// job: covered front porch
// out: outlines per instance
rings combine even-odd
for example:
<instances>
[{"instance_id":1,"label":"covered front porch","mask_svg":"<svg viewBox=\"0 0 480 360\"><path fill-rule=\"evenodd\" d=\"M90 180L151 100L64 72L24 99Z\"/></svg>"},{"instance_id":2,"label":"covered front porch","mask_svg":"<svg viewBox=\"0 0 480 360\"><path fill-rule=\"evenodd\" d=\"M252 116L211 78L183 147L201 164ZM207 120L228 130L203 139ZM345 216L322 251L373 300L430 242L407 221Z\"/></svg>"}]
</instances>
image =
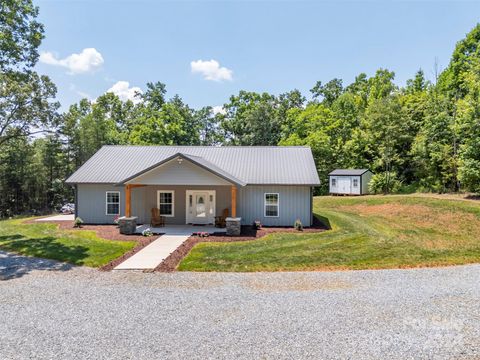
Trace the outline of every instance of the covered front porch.
<instances>
[{"instance_id":1,"label":"covered front porch","mask_svg":"<svg viewBox=\"0 0 480 360\"><path fill-rule=\"evenodd\" d=\"M151 225L152 209L158 209L160 214L164 219L166 225L196 225L205 227L211 225L215 225L215 218L227 215L229 217L237 217L237 187L233 185L229 186L223 185L210 186L206 185L158 185L136 184L127 184L125 187L125 217L137 217L137 224L147 226Z\"/></svg>"},{"instance_id":2,"label":"covered front porch","mask_svg":"<svg viewBox=\"0 0 480 360\"><path fill-rule=\"evenodd\" d=\"M125 180L119 185L123 185L125 190L125 214L126 218L137 217L137 224L152 225L152 217L160 216L165 225L197 225L208 226L215 225L217 217L236 219L240 222L237 212L237 188L247 184L226 173L201 157L178 153Z\"/></svg>"}]
</instances>

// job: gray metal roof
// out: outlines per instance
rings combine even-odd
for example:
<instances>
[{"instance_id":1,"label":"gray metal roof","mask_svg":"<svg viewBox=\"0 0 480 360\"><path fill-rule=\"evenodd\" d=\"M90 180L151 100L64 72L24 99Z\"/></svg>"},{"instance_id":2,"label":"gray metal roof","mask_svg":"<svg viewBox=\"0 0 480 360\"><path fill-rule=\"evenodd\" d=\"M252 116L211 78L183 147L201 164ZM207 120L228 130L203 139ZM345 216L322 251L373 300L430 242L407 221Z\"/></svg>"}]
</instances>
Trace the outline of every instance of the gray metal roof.
<instances>
[{"instance_id":1,"label":"gray metal roof","mask_svg":"<svg viewBox=\"0 0 480 360\"><path fill-rule=\"evenodd\" d=\"M371 170L367 169L336 169L328 174L330 175L328 176L360 176L369 171Z\"/></svg>"},{"instance_id":2,"label":"gray metal roof","mask_svg":"<svg viewBox=\"0 0 480 360\"><path fill-rule=\"evenodd\" d=\"M262 184L319 185L320 183L310 147L284 147L280 146L258 147L229 146L223 147L197 146L104 146L73 174L65 182L70 183L105 183L114 184L121 183L161 164L166 160L180 153L194 162L225 178L229 177L233 182L241 184Z\"/></svg>"}]
</instances>

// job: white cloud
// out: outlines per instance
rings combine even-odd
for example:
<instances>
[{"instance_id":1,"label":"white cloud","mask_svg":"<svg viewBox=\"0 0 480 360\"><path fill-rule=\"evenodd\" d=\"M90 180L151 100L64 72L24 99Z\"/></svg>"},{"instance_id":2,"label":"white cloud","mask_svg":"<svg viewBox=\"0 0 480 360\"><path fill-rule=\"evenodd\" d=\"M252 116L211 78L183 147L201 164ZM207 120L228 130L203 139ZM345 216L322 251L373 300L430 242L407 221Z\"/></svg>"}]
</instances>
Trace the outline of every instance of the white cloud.
<instances>
[{"instance_id":1,"label":"white cloud","mask_svg":"<svg viewBox=\"0 0 480 360\"><path fill-rule=\"evenodd\" d=\"M142 90L138 87L130 87L130 85L128 81L117 81L111 88L107 90L107 92L111 92L118 96L122 101L124 101L131 100L134 104L138 103L141 101L138 97L134 97L136 93L142 93Z\"/></svg>"},{"instance_id":2,"label":"white cloud","mask_svg":"<svg viewBox=\"0 0 480 360\"><path fill-rule=\"evenodd\" d=\"M203 76L205 80L216 81L218 82L226 80L231 81L233 78L233 71L225 67L221 67L218 61L212 59L212 60L207 61L199 60L190 62L192 73L199 73Z\"/></svg>"},{"instance_id":3,"label":"white cloud","mask_svg":"<svg viewBox=\"0 0 480 360\"><path fill-rule=\"evenodd\" d=\"M59 59L56 55L51 52L42 52L40 55L40 62L51 65L63 67L68 69L70 74L76 74L92 72L96 70L102 66L104 62L102 55L94 48L85 48L78 54L75 53L70 55L63 59Z\"/></svg>"},{"instance_id":4,"label":"white cloud","mask_svg":"<svg viewBox=\"0 0 480 360\"><path fill-rule=\"evenodd\" d=\"M219 114L226 114L226 111L223 106L213 106L212 109L214 115Z\"/></svg>"}]
</instances>

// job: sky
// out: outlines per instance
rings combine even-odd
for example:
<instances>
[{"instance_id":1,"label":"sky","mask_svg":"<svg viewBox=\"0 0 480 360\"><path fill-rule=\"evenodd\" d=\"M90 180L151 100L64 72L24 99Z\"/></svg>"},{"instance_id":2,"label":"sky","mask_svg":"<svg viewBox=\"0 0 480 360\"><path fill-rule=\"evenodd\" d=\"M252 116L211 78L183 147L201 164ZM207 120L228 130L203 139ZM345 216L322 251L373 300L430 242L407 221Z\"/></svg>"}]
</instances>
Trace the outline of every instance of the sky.
<instances>
[{"instance_id":1,"label":"sky","mask_svg":"<svg viewBox=\"0 0 480 360\"><path fill-rule=\"evenodd\" d=\"M36 67L38 72L50 76L58 88L58 98L64 110L84 97L93 100L107 91L113 91L123 99L132 98L135 91L144 91L146 83L160 81L166 84L169 98L178 93L191 107L198 108L209 105L218 110L232 95L244 90L278 94L298 88L306 96L318 80L324 82L340 77L347 85L361 72L372 76L378 68L386 68L395 72L397 85L403 85L421 67L429 79L434 79L435 61L441 69L446 67L456 43L480 21L480 2L451 1L447 2L425 1L240 1L84 0L33 0L40 8L39 20L45 25L45 38L40 48L40 60Z\"/></svg>"}]
</instances>

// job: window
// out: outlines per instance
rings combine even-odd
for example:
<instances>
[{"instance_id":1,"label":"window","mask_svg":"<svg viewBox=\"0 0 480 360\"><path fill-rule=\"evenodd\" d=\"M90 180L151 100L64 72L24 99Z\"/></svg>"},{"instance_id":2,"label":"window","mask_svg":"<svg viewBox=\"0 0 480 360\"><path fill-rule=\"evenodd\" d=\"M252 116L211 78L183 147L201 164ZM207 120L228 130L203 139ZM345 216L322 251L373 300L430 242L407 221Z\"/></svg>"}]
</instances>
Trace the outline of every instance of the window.
<instances>
[{"instance_id":1,"label":"window","mask_svg":"<svg viewBox=\"0 0 480 360\"><path fill-rule=\"evenodd\" d=\"M173 217L174 215L174 191L167 191L161 190L157 192L157 198L158 208L161 216Z\"/></svg>"},{"instance_id":2,"label":"window","mask_svg":"<svg viewBox=\"0 0 480 360\"><path fill-rule=\"evenodd\" d=\"M336 180L337 179L333 178L332 177L331 182L332 187L335 187L336 185Z\"/></svg>"},{"instance_id":3,"label":"window","mask_svg":"<svg viewBox=\"0 0 480 360\"><path fill-rule=\"evenodd\" d=\"M279 194L277 193L265 193L265 204L264 202L265 210L265 217L278 217L279 215Z\"/></svg>"},{"instance_id":4,"label":"window","mask_svg":"<svg viewBox=\"0 0 480 360\"><path fill-rule=\"evenodd\" d=\"M106 194L106 215L119 215L120 213L120 192L116 191L107 191Z\"/></svg>"},{"instance_id":5,"label":"window","mask_svg":"<svg viewBox=\"0 0 480 360\"><path fill-rule=\"evenodd\" d=\"M358 179L354 178L353 181L353 187L358 187Z\"/></svg>"}]
</instances>

